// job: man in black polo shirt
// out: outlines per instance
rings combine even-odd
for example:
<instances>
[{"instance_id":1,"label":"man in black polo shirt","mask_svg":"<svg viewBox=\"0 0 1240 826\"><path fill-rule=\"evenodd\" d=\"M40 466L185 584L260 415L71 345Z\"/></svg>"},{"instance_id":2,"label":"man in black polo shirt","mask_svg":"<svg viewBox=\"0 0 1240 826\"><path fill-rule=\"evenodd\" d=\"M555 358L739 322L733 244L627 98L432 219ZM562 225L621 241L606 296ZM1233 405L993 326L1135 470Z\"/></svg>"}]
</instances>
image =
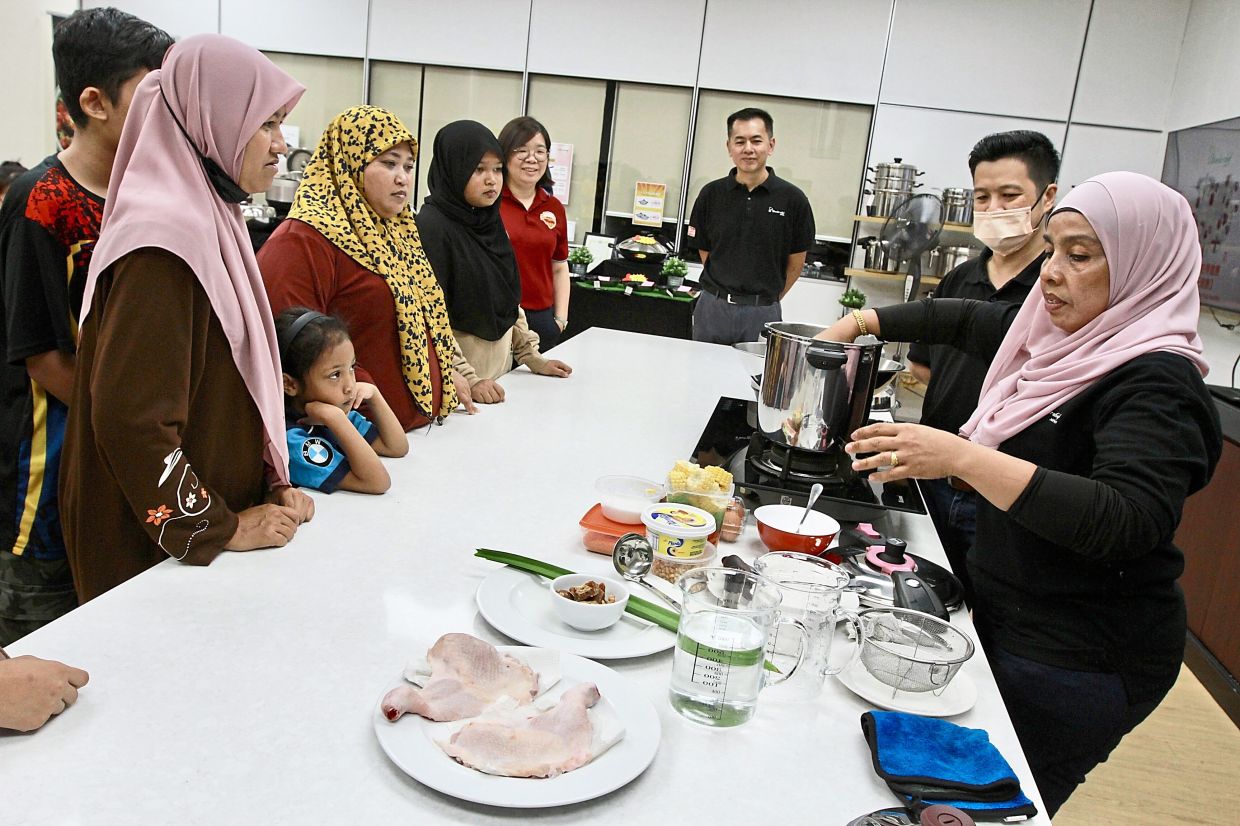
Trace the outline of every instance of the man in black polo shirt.
<instances>
[{"instance_id":1,"label":"man in black polo shirt","mask_svg":"<svg viewBox=\"0 0 1240 826\"><path fill-rule=\"evenodd\" d=\"M710 182L702 189L693 208L688 233L688 246L697 250L705 266L701 282L702 291L694 308L693 335L694 340L723 344L758 340L765 323L782 319L780 301L799 276L814 237L814 219L808 199L799 188L777 177L766 161L775 148L771 115L761 109L746 108L728 116L728 151L735 166L727 177Z\"/></svg>"},{"instance_id":2,"label":"man in black polo shirt","mask_svg":"<svg viewBox=\"0 0 1240 826\"><path fill-rule=\"evenodd\" d=\"M935 297L1021 303L1037 283L1045 249L1040 226L1055 204L1060 157L1047 137L1037 132L1022 130L988 135L975 145L968 158L974 186L974 233L988 248L979 256L951 270L934 291ZM908 351L909 369L928 386L920 423L957 434L976 407L989 362L946 345L913 344ZM955 489L945 478L920 482L930 513L952 566L965 583L969 598L972 594L964 559L974 540L976 493Z\"/></svg>"}]
</instances>

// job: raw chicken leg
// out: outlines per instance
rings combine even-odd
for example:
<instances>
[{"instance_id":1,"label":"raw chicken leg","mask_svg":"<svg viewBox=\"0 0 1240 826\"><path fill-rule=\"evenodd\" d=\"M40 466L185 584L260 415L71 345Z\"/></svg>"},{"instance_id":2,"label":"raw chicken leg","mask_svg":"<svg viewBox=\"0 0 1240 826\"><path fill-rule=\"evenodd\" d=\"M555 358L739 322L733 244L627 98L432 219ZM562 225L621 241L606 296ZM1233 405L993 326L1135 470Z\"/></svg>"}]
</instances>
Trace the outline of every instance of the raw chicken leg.
<instances>
[{"instance_id":1,"label":"raw chicken leg","mask_svg":"<svg viewBox=\"0 0 1240 826\"><path fill-rule=\"evenodd\" d=\"M498 698L511 696L519 706L529 703L538 692L538 675L526 665L511 656L500 654L494 646L467 634L451 633L440 638L428 652L427 660L431 668L431 677L423 689L403 685L391 690L383 699L381 707L387 719L394 721L405 713L414 713L438 722L459 720L478 715Z\"/></svg>"},{"instance_id":2,"label":"raw chicken leg","mask_svg":"<svg viewBox=\"0 0 1240 826\"><path fill-rule=\"evenodd\" d=\"M450 756L467 766L489 774L514 777L552 777L590 763L593 732L587 712L601 697L594 683L581 683L565 692L556 707L522 721L479 721L468 723L446 743L440 742L440 747Z\"/></svg>"}]
</instances>

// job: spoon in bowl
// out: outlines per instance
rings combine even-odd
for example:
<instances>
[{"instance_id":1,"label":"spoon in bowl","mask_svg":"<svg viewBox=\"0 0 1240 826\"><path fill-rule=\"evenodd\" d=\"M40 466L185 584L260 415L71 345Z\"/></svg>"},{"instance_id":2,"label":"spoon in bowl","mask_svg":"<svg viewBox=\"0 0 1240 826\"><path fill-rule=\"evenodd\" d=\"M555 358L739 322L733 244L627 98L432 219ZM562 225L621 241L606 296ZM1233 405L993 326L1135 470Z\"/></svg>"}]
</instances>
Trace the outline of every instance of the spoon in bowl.
<instances>
[{"instance_id":1,"label":"spoon in bowl","mask_svg":"<svg viewBox=\"0 0 1240 826\"><path fill-rule=\"evenodd\" d=\"M646 537L636 533L628 533L618 539L613 549L612 556L614 568L625 580L643 585L679 612L681 608L680 603L654 586L645 579L653 564L653 550Z\"/></svg>"},{"instance_id":2,"label":"spoon in bowl","mask_svg":"<svg viewBox=\"0 0 1240 826\"><path fill-rule=\"evenodd\" d=\"M814 483L809 496L805 510L797 527L796 533L800 534L803 525L814 505L823 491L823 485L820 483Z\"/></svg>"}]
</instances>

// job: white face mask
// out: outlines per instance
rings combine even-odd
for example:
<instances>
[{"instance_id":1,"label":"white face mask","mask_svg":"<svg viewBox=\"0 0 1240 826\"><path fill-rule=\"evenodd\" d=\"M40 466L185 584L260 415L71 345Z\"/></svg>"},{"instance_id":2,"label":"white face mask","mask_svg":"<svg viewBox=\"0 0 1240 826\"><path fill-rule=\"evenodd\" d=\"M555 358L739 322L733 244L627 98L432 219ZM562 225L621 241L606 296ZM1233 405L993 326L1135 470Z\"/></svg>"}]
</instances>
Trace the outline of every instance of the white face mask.
<instances>
[{"instance_id":1,"label":"white face mask","mask_svg":"<svg viewBox=\"0 0 1240 826\"><path fill-rule=\"evenodd\" d=\"M973 224L973 235L994 252L1004 256L1013 253L1026 244L1036 231L1031 220L1032 206L1011 209L982 212L974 211ZM1046 190L1034 201L1039 203Z\"/></svg>"}]
</instances>

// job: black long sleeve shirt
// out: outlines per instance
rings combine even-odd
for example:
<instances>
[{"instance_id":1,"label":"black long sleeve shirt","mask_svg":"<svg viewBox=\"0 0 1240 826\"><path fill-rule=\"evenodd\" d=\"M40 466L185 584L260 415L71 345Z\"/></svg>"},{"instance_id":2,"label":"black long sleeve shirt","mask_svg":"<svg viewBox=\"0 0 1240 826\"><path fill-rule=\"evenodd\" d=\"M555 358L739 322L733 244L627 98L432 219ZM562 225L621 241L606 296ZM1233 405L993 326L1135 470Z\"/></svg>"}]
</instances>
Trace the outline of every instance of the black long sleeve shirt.
<instances>
[{"instance_id":1,"label":"black long sleeve shirt","mask_svg":"<svg viewBox=\"0 0 1240 826\"><path fill-rule=\"evenodd\" d=\"M1182 657L1186 622L1183 596L1176 582L1184 567L1183 553L1172 542L1186 497L1206 485L1221 453L1222 439L1217 413L1196 367L1184 357L1158 351L1134 358L997 447L1001 451L1039 466L1027 487L1006 512L979 498L976 540L967 563L977 591L976 623L985 640L1017 655L1062 668L1120 673L1132 703L1159 697L1175 680ZM990 359L1020 307L969 301L927 300L878 311L882 335L889 340L948 343Z\"/></svg>"}]
</instances>

